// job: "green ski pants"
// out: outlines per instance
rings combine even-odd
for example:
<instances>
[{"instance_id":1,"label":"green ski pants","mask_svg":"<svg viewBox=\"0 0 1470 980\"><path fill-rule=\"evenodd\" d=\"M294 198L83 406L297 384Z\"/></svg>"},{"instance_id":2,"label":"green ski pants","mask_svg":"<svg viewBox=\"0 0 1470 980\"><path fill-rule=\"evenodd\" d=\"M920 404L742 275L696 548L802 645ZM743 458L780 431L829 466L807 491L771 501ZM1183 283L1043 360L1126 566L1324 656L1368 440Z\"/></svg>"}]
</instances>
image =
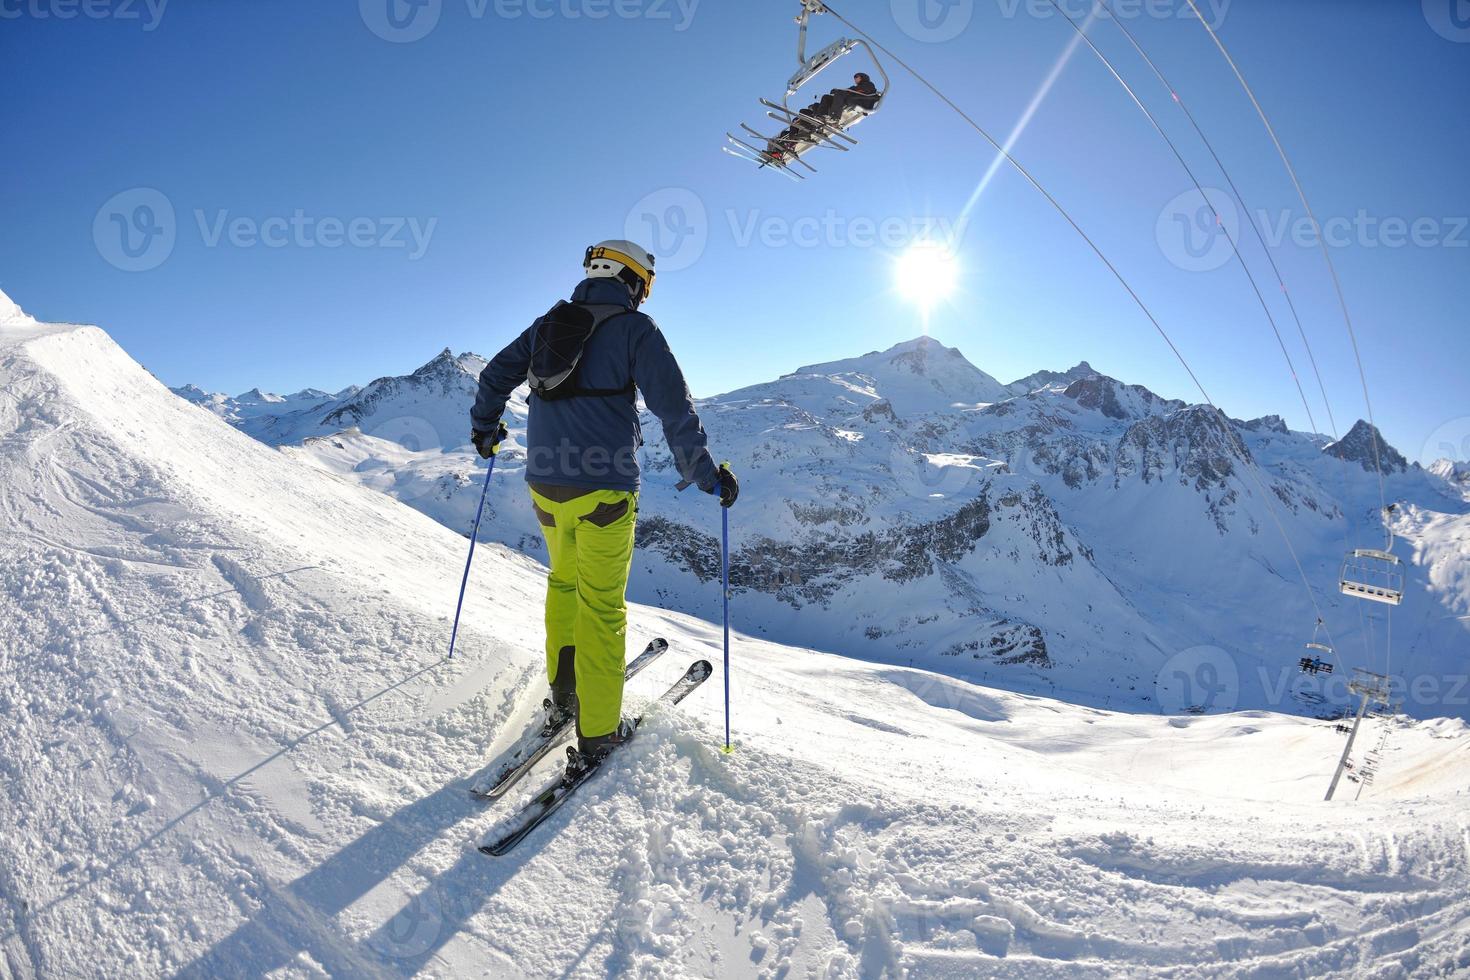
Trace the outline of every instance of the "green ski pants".
<instances>
[{"instance_id":1,"label":"green ski pants","mask_svg":"<svg viewBox=\"0 0 1470 980\"><path fill-rule=\"evenodd\" d=\"M553 691L576 691L579 704L578 732L586 738L612 733L620 720L624 676L627 617L625 595L633 551L638 495L629 491L585 490L536 484L530 488L533 505L548 548L550 569L545 610L547 672ZM568 667L573 669L573 677L560 676Z\"/></svg>"}]
</instances>

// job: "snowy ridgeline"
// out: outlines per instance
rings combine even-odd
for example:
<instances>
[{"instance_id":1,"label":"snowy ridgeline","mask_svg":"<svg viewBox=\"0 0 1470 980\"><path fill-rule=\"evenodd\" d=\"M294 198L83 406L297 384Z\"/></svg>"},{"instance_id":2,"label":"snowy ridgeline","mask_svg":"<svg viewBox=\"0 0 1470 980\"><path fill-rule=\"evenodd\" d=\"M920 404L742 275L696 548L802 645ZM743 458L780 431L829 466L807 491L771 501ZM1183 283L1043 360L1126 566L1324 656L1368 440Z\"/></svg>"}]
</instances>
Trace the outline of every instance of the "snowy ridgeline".
<instances>
[{"instance_id":1,"label":"snowy ridgeline","mask_svg":"<svg viewBox=\"0 0 1470 980\"><path fill-rule=\"evenodd\" d=\"M1343 708L1352 666L1396 674L1410 715L1470 717L1465 651L1470 642L1470 501L1453 465L1424 470L1381 444L1390 498L1403 503L1395 527L1411 579L1391 658L1385 652L1388 613L1339 596L1335 584L1344 553L1352 547L1382 547L1371 427L1360 421L1339 439L1291 431L1276 417L1225 423L1215 412L1102 376L1087 363L1003 385L933 339L921 339L855 358L805 367L777 380L700 402L715 452L734 461L744 492L733 518L735 606L741 623L769 638L1096 706L1153 709L1259 707L1324 717ZM190 388L178 392L298 459L395 497L463 534L470 528L484 468L467 443L467 413L483 358L445 351L417 371L335 395L214 397ZM707 496L673 491L677 477L656 419L644 416L644 500L631 596L650 604L715 618L718 516ZM510 405L512 444L502 459L482 536L544 559L540 536L521 479L524 391ZM1332 677L1303 677L1295 667L1314 631L1318 606L1338 651ZM1316 606L1296 569L1300 557Z\"/></svg>"},{"instance_id":2,"label":"snowy ridgeline","mask_svg":"<svg viewBox=\"0 0 1470 980\"><path fill-rule=\"evenodd\" d=\"M616 765L509 858L489 860L472 849L498 819L465 791L537 719L541 569L511 549L485 546L471 581L461 658L441 660L465 540L399 502L272 450L169 394L97 329L38 325L16 314L0 322L0 761L6 782L0 816L0 974L7 976L875 976L1453 976L1470 965L1470 860L1463 815L1470 785L1470 735L1461 721L1369 722L1362 743L1381 755L1376 782L1351 784L1335 806L1318 802L1342 741L1330 724L1262 711L1206 716L1115 713L986 689L927 670L868 663L737 636L733 756L721 755L718 683L650 723ZM639 605L631 611L634 641L663 634L674 647L630 692L644 699L696 656L715 656L718 631L700 620ZM795 407L728 407L710 414L727 433L743 412L795 413Z\"/></svg>"}]
</instances>

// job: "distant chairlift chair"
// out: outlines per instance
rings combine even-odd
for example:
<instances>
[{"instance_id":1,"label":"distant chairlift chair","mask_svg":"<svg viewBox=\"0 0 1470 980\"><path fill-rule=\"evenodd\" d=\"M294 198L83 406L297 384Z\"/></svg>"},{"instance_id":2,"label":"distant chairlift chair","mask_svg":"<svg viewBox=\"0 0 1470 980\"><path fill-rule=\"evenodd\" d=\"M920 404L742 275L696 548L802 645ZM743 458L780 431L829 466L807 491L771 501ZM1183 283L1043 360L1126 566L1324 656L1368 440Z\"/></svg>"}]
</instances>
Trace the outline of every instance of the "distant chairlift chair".
<instances>
[{"instance_id":1,"label":"distant chairlift chair","mask_svg":"<svg viewBox=\"0 0 1470 980\"><path fill-rule=\"evenodd\" d=\"M1344 561L1339 579L1340 591L1345 595L1391 605L1400 605L1404 595L1404 576L1402 562L1389 551L1373 549L1355 549Z\"/></svg>"},{"instance_id":2,"label":"distant chairlift chair","mask_svg":"<svg viewBox=\"0 0 1470 980\"><path fill-rule=\"evenodd\" d=\"M1394 537L1390 523L1396 505L1391 504L1384 508L1384 527L1388 542L1384 549L1355 549L1344 561L1339 578L1340 592L1345 595L1395 606L1401 603L1404 596L1405 578L1402 562L1392 552Z\"/></svg>"},{"instance_id":3,"label":"distant chairlift chair","mask_svg":"<svg viewBox=\"0 0 1470 980\"><path fill-rule=\"evenodd\" d=\"M1314 652L1299 661L1299 668L1303 673L1320 674L1331 674L1334 669L1334 664L1323 659L1324 655L1329 658L1335 658L1334 650L1330 645L1319 642L1317 638L1324 628L1323 620L1319 618L1316 623L1312 640L1305 644L1306 649Z\"/></svg>"}]
</instances>

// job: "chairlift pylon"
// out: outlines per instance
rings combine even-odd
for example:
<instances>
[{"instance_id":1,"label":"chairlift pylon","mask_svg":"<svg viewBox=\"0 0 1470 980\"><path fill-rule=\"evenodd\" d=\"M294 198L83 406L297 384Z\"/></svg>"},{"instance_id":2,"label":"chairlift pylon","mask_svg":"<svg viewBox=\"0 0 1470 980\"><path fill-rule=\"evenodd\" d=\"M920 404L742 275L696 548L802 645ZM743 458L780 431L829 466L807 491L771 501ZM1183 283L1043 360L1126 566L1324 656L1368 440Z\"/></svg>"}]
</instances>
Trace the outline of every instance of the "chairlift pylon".
<instances>
[{"instance_id":1,"label":"chairlift pylon","mask_svg":"<svg viewBox=\"0 0 1470 980\"><path fill-rule=\"evenodd\" d=\"M840 37L810 57L806 56L806 36L811 15L826 13L827 9L821 0L800 0L802 10L795 20L798 26L797 54L798 68L790 77L780 103L762 97L759 102L766 110L766 117L782 125L784 130L769 136L743 122L739 125L745 135L741 137L727 131L727 144L721 150L738 158L778 170L795 181L806 176L793 168L797 164L814 174L817 170L801 157L816 147L847 151L858 142L847 133L854 125L878 111L885 99L890 86L889 76L867 40ZM825 69L860 48L864 50L882 81L875 94L844 104L833 118L790 105L792 98Z\"/></svg>"}]
</instances>

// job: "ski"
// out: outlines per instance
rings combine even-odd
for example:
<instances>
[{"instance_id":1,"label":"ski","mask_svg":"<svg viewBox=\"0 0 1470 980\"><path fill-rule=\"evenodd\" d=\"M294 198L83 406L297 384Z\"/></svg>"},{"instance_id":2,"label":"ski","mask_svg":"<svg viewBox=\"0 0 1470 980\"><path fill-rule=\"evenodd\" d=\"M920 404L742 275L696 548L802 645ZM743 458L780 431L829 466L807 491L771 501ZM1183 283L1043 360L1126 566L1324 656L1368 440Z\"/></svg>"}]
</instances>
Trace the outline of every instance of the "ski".
<instances>
[{"instance_id":1,"label":"ski","mask_svg":"<svg viewBox=\"0 0 1470 980\"><path fill-rule=\"evenodd\" d=\"M496 800L506 792L571 733L575 730L575 722L566 722L549 735L535 734L518 747L509 760L488 783L477 782L469 788L471 795L482 800ZM625 682L632 679L650 663L668 649L668 642L660 637L650 642L638 656L625 666Z\"/></svg>"},{"instance_id":2,"label":"ski","mask_svg":"<svg viewBox=\"0 0 1470 980\"><path fill-rule=\"evenodd\" d=\"M492 856L504 855L529 835L552 814L583 784L600 770L606 759L571 776L564 772L560 778L534 797L505 826L498 836L481 845L478 849L483 853ZM656 704L672 705L680 702L712 674L712 667L708 660L700 660L691 665L684 675L659 698ZM642 721L640 717L635 722L635 726Z\"/></svg>"}]
</instances>

